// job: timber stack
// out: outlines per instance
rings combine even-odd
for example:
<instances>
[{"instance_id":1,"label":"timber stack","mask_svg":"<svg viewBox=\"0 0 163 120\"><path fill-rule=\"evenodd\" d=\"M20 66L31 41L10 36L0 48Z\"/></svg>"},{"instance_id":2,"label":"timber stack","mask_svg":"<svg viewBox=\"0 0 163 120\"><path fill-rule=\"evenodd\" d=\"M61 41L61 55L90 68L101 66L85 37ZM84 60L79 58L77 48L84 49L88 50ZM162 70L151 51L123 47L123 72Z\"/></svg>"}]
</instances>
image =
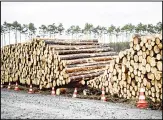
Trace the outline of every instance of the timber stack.
<instances>
[{"instance_id":1,"label":"timber stack","mask_svg":"<svg viewBox=\"0 0 163 120\"><path fill-rule=\"evenodd\" d=\"M104 73L106 67L117 53L112 51L114 50L110 48L108 44L104 44L98 43L98 40L70 40L72 41L57 39L43 39L37 38L28 42L9 45L6 46L1 49L1 81L4 85L4 83L12 82L16 82L20 83L24 85L30 85L30 84L38 86L41 89L67 85L75 87L86 84L86 81L90 80Z\"/></svg>"},{"instance_id":2,"label":"timber stack","mask_svg":"<svg viewBox=\"0 0 163 120\"><path fill-rule=\"evenodd\" d=\"M139 95L139 92L141 87L145 88L145 93L146 97L150 100L154 102L161 102L162 100L162 35L145 36L141 36L137 34L133 36L131 41L130 44L130 49L128 49L119 53L118 57L113 60L107 70L105 70L104 74L97 77L89 81L88 81L87 85L94 88L100 89L104 86L106 93L113 95L116 95L121 98L132 99L138 99Z\"/></svg>"}]
</instances>

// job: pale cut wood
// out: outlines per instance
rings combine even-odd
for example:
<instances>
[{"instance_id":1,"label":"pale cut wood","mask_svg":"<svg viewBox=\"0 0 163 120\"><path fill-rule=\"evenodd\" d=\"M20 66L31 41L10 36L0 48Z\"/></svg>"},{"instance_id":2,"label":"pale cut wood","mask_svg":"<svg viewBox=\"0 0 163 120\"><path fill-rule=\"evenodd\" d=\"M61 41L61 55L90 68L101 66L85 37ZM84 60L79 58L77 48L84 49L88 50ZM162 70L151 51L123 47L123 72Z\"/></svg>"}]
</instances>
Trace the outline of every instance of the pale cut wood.
<instances>
[{"instance_id":1,"label":"pale cut wood","mask_svg":"<svg viewBox=\"0 0 163 120\"><path fill-rule=\"evenodd\" d=\"M158 46L159 49L162 50L162 43L159 43Z\"/></svg>"},{"instance_id":2,"label":"pale cut wood","mask_svg":"<svg viewBox=\"0 0 163 120\"><path fill-rule=\"evenodd\" d=\"M160 52L160 50L158 46L156 44L154 47L154 51L156 54Z\"/></svg>"},{"instance_id":3,"label":"pale cut wood","mask_svg":"<svg viewBox=\"0 0 163 120\"><path fill-rule=\"evenodd\" d=\"M161 42L159 38L156 38L155 40L157 45L161 43L159 42Z\"/></svg>"},{"instance_id":4,"label":"pale cut wood","mask_svg":"<svg viewBox=\"0 0 163 120\"><path fill-rule=\"evenodd\" d=\"M154 75L156 79L156 80L160 80L161 81L162 76L162 72L156 71L154 74Z\"/></svg>"},{"instance_id":5,"label":"pale cut wood","mask_svg":"<svg viewBox=\"0 0 163 120\"><path fill-rule=\"evenodd\" d=\"M150 72L150 68L151 68L149 64L146 64L146 71L149 72Z\"/></svg>"},{"instance_id":6,"label":"pale cut wood","mask_svg":"<svg viewBox=\"0 0 163 120\"><path fill-rule=\"evenodd\" d=\"M137 62L138 62L139 58L138 59L138 55L134 55L134 61Z\"/></svg>"},{"instance_id":7,"label":"pale cut wood","mask_svg":"<svg viewBox=\"0 0 163 120\"><path fill-rule=\"evenodd\" d=\"M162 55L161 54L157 54L156 57L157 60L162 60Z\"/></svg>"},{"instance_id":8,"label":"pale cut wood","mask_svg":"<svg viewBox=\"0 0 163 120\"><path fill-rule=\"evenodd\" d=\"M158 61L157 64L157 69L162 72L162 61Z\"/></svg>"},{"instance_id":9,"label":"pale cut wood","mask_svg":"<svg viewBox=\"0 0 163 120\"><path fill-rule=\"evenodd\" d=\"M153 57L154 55L154 51L152 50L148 51L150 52L150 56Z\"/></svg>"},{"instance_id":10,"label":"pale cut wood","mask_svg":"<svg viewBox=\"0 0 163 120\"><path fill-rule=\"evenodd\" d=\"M153 73L147 73L147 78L153 80L154 80L155 77Z\"/></svg>"},{"instance_id":11,"label":"pale cut wood","mask_svg":"<svg viewBox=\"0 0 163 120\"><path fill-rule=\"evenodd\" d=\"M152 67L156 66L156 61L154 57L153 56L150 60L150 64Z\"/></svg>"}]
</instances>

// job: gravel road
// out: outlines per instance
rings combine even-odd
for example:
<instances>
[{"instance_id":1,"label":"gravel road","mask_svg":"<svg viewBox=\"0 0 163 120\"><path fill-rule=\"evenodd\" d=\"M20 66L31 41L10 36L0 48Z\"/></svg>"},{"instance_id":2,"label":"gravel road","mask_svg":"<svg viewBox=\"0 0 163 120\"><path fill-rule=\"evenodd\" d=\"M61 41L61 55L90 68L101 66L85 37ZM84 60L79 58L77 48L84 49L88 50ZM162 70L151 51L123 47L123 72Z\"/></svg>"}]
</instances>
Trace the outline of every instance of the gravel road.
<instances>
[{"instance_id":1,"label":"gravel road","mask_svg":"<svg viewBox=\"0 0 163 120\"><path fill-rule=\"evenodd\" d=\"M39 94L29 94L21 91L17 92L16 92L12 90L8 91L7 89L1 89L1 119L54 119L71 119L69 118L78 119L96 119L148 119L162 119L162 111L158 110L150 110L138 109L129 105L118 103L103 102L98 100L90 100L74 98L59 96L55 96Z\"/></svg>"}]
</instances>

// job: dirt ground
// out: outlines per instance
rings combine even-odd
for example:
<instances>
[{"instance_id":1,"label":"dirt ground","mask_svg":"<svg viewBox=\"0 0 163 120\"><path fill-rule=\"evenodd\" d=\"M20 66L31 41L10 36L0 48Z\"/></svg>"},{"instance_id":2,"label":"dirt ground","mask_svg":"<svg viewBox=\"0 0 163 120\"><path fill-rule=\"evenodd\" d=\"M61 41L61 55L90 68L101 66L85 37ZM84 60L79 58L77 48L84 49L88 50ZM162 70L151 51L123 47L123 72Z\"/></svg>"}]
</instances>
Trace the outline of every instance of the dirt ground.
<instances>
[{"instance_id":1,"label":"dirt ground","mask_svg":"<svg viewBox=\"0 0 163 120\"><path fill-rule=\"evenodd\" d=\"M38 92L34 94L28 94L27 91L19 91L17 92L13 90L7 90L6 88L2 88L4 89L1 89L1 119L54 119L87 119L91 118L104 119L162 119L162 112L161 110L141 109L136 108L135 105L123 103L119 103L111 101L103 102L99 100L93 100L94 98L95 96L88 99L84 99L74 98L70 97L73 95L68 94L60 96L53 96L49 95L49 91L46 93L41 94ZM79 98L82 95L78 95ZM95 99L99 99L101 98L97 98Z\"/></svg>"}]
</instances>

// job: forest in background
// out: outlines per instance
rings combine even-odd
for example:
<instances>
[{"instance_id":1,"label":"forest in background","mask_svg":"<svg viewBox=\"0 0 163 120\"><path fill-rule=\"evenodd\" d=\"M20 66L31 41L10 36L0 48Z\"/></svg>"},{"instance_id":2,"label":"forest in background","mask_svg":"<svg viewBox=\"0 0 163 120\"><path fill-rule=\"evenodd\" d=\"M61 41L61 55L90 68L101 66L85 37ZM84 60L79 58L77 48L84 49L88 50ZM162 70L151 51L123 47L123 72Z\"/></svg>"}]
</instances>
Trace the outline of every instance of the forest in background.
<instances>
[{"instance_id":1,"label":"forest in background","mask_svg":"<svg viewBox=\"0 0 163 120\"><path fill-rule=\"evenodd\" d=\"M140 23L136 25L132 25L131 23L125 25L121 27L119 26L111 25L107 27L98 25L99 26L94 26L93 24L89 23L85 23L85 24L84 28L82 28L78 25L73 25L68 28L69 29L64 28L63 24L61 22L57 25L54 23L47 25L42 24L40 27L36 28L34 23L25 24L21 24L17 21L12 22L14 23L9 23L5 21L1 26L1 45L4 46L11 43L11 34L14 34L15 43L21 42L22 40L22 35L27 40L31 39L35 37L48 38L55 38L57 34L58 35L61 35L59 36L65 35L71 38L72 39L80 39L84 38L91 39L97 39L104 43L109 43L111 47L112 47L118 52L125 49L129 48L129 41L132 34L137 33L141 35L153 34L160 33L162 29L162 22L159 22L154 25L152 24L144 24ZM5 41L7 37L8 41Z\"/></svg>"}]
</instances>

